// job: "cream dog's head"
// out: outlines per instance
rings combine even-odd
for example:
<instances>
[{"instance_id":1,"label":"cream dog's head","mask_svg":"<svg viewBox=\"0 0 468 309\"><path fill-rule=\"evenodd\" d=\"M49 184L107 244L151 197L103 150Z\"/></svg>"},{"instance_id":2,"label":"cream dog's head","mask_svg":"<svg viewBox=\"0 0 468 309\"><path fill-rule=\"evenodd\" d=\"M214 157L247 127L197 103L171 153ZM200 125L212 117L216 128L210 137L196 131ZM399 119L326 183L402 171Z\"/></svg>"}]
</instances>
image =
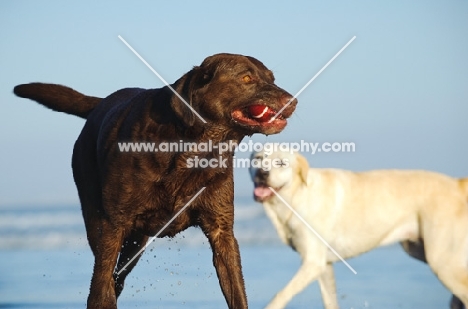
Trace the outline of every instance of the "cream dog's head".
<instances>
[{"instance_id":1,"label":"cream dog's head","mask_svg":"<svg viewBox=\"0 0 468 309\"><path fill-rule=\"evenodd\" d=\"M250 171L250 175L255 187L254 192L254 199L259 202L264 202L275 196L271 188L278 192L289 187L297 183L307 183L307 175L309 168L307 160L299 154L288 150L282 150L276 149L273 151L265 151L266 147L262 151L252 153L251 158Z\"/></svg>"}]
</instances>

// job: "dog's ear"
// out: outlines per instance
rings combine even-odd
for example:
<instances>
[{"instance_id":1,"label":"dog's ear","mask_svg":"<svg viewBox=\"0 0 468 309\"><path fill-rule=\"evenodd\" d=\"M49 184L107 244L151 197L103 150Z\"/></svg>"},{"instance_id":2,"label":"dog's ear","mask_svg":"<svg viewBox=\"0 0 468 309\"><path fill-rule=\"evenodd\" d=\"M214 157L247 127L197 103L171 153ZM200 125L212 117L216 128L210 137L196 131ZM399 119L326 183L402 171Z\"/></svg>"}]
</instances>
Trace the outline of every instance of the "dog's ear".
<instances>
[{"instance_id":1,"label":"dog's ear","mask_svg":"<svg viewBox=\"0 0 468 309\"><path fill-rule=\"evenodd\" d=\"M305 157L296 153L298 172L299 175L303 183L307 184L307 178L309 170L309 166L308 162Z\"/></svg>"},{"instance_id":2,"label":"dog's ear","mask_svg":"<svg viewBox=\"0 0 468 309\"><path fill-rule=\"evenodd\" d=\"M172 85L173 88L179 95L173 94L170 103L172 109L180 120L187 126L191 127L198 121L202 120L195 114L200 112L199 109L200 102L198 102L196 94L198 91L206 85L211 77L207 75L201 67L195 67L190 71L188 72Z\"/></svg>"}]
</instances>

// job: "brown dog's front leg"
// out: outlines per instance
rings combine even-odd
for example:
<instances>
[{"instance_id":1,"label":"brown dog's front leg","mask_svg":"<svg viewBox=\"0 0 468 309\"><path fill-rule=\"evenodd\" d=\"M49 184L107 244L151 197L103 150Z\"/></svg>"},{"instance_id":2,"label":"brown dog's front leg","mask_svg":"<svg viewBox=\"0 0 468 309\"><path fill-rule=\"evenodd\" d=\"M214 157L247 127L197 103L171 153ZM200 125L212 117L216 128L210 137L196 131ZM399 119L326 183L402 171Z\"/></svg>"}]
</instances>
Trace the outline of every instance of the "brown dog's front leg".
<instances>
[{"instance_id":1,"label":"brown dog's front leg","mask_svg":"<svg viewBox=\"0 0 468 309\"><path fill-rule=\"evenodd\" d=\"M113 273L122 244L122 231L117 229L103 218L95 225L88 224L86 228L94 233L93 237L94 241L90 241L93 247L93 252L95 256L95 261L89 296L87 302L87 309L117 309L117 303L113 275ZM88 232L89 239L91 232Z\"/></svg>"},{"instance_id":2,"label":"brown dog's front leg","mask_svg":"<svg viewBox=\"0 0 468 309\"><path fill-rule=\"evenodd\" d=\"M241 262L239 249L237 241L234 236L232 228L225 230L218 228L216 230L206 231L205 233L209 240L213 253L213 261L221 288L229 308L232 309L241 309L248 308L244 282L242 272Z\"/></svg>"}]
</instances>

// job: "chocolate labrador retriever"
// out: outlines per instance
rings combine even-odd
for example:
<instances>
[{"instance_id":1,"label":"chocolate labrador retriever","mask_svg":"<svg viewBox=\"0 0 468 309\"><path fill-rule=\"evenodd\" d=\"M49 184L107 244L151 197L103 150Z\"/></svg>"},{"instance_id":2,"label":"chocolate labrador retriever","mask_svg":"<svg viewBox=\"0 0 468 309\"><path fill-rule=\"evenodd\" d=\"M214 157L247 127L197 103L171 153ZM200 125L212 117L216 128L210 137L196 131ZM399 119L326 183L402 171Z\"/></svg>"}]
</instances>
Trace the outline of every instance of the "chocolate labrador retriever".
<instances>
[{"instance_id":1,"label":"chocolate labrador retriever","mask_svg":"<svg viewBox=\"0 0 468 309\"><path fill-rule=\"evenodd\" d=\"M233 233L234 200L233 167L232 163L234 148L222 153L193 150L182 152L120 152L118 142L178 142L182 141L217 144L228 141L239 143L244 136L256 133L271 134L279 133L286 125L286 120L294 111L297 101L288 93L274 84L273 74L256 58L231 54L216 54L206 59L170 86L182 97L178 97L168 86L158 89L125 88L103 99L84 95L64 86L52 84L33 83L15 86L14 93L20 97L32 99L54 110L88 119L74 146L72 162L73 173L81 204L89 243L95 258L95 262L87 308L117 308L117 299L123 288L125 278L135 265L139 256L126 266L147 242L149 236L173 236L191 226L199 226L207 237L212 248L214 264L221 288L229 308L248 308L238 245ZM227 167L201 169L187 167L187 160L196 156L205 159L220 158L227 162ZM162 229L203 187L207 188L166 227ZM190 105L196 114L186 104Z\"/></svg>"}]
</instances>

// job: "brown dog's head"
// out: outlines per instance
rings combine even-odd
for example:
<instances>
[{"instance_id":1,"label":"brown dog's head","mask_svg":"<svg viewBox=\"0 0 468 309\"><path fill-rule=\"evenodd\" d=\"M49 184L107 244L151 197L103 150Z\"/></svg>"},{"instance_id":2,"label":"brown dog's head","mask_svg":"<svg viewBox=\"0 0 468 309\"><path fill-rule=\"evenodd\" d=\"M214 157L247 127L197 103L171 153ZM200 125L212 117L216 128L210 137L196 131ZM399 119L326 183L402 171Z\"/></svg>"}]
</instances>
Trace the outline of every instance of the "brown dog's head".
<instances>
[{"instance_id":1,"label":"brown dog's head","mask_svg":"<svg viewBox=\"0 0 468 309\"><path fill-rule=\"evenodd\" d=\"M203 117L207 123L212 122L222 126L230 127L249 135L256 133L273 134L281 132L287 124L286 118L290 117L294 110L297 102L290 94L275 85L273 73L269 70L258 60L252 57L232 54L217 54L205 59L200 66L195 67L175 83L173 87L199 115ZM196 115L178 96L174 95L170 105L180 119L188 126L192 126L196 123L201 123Z\"/></svg>"}]
</instances>

